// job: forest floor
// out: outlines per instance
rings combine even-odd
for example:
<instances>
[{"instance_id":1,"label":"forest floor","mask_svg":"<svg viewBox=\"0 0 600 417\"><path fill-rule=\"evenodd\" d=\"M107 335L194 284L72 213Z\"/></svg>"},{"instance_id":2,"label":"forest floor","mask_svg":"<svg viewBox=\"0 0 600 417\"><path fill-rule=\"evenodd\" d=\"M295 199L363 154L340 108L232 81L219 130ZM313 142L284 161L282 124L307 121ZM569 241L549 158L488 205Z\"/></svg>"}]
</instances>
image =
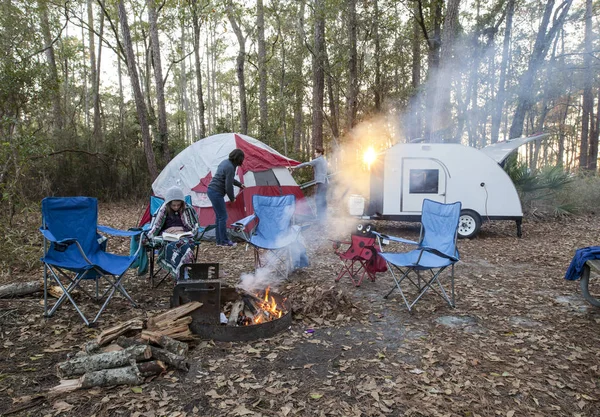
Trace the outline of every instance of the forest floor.
<instances>
[{"instance_id":1,"label":"forest floor","mask_svg":"<svg viewBox=\"0 0 600 417\"><path fill-rule=\"evenodd\" d=\"M260 341L227 343L207 341L193 343L188 356L191 366L190 372L170 371L137 387L121 386L83 390L53 397L48 395L48 389L59 384L54 367L106 328L130 318L147 316L168 309L172 285L151 289L146 276L128 276L127 288L142 307L136 310L115 296L96 328L86 328L70 306L62 306L54 317L44 320L40 294L0 300L0 415L25 403L31 407L12 415L55 416L299 416L311 415L366 416L600 416L600 310L583 301L577 282L564 281L564 274L576 248L598 244L600 221L594 217L571 217L549 221L524 220L522 239L516 237L514 222L487 222L476 239L459 241L461 260L456 267L456 309L452 309L433 293L425 296L411 314L403 306L398 293L385 300L382 296L393 286L389 273L378 274L376 282L366 281L357 289L346 279L336 284L334 280L340 264L327 238L347 238L355 222L338 217L328 230L308 231L310 267L296 272L276 290L291 299L294 310L293 326L274 337ZM200 261L220 262L227 283L236 284L242 273L252 271L252 252L241 245L234 248L219 248L208 242L200 246ZM134 225L139 215L124 204L100 204L101 223L124 228ZM411 239L418 238L418 224L383 223L376 226L389 233ZM3 275L0 284L40 278L41 270L25 274L17 272ZM119 243L126 250L128 242Z\"/></svg>"}]
</instances>

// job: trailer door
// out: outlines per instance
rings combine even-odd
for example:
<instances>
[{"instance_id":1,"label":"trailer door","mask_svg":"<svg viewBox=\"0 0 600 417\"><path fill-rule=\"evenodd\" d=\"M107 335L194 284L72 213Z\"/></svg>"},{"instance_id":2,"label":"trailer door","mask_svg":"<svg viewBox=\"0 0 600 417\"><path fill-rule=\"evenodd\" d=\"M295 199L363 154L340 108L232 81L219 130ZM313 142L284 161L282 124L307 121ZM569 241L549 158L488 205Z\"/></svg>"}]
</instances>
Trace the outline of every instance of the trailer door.
<instances>
[{"instance_id":1,"label":"trailer door","mask_svg":"<svg viewBox=\"0 0 600 417\"><path fill-rule=\"evenodd\" d=\"M421 212L423 200L428 199L444 203L446 202L447 168L438 160L429 158L403 158L401 202L401 212Z\"/></svg>"}]
</instances>

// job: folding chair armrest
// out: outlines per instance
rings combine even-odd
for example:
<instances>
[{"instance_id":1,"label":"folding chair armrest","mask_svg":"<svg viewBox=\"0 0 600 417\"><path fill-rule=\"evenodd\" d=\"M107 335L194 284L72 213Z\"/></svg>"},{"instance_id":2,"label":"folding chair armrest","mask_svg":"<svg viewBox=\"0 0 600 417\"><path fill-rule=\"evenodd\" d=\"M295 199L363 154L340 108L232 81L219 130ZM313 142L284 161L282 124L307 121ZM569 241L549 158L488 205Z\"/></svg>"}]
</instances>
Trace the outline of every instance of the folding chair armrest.
<instances>
[{"instance_id":1,"label":"folding chair armrest","mask_svg":"<svg viewBox=\"0 0 600 417\"><path fill-rule=\"evenodd\" d=\"M142 230L138 228L135 228L138 230L131 229L127 230L127 231L110 227L108 226L98 225L97 228L100 231L114 236L127 237L136 236L141 234Z\"/></svg>"},{"instance_id":2,"label":"folding chair armrest","mask_svg":"<svg viewBox=\"0 0 600 417\"><path fill-rule=\"evenodd\" d=\"M440 257L442 257L454 261L452 262L456 262L460 259L459 258L455 256L448 255L434 248L428 247L422 246L424 247L420 247L421 251L426 251L434 254Z\"/></svg>"},{"instance_id":3,"label":"folding chair armrest","mask_svg":"<svg viewBox=\"0 0 600 417\"><path fill-rule=\"evenodd\" d=\"M60 245L69 245L77 242L75 238L68 238L60 240L59 240L52 234L50 230L41 228L39 230L48 241L59 244Z\"/></svg>"},{"instance_id":4,"label":"folding chair armrest","mask_svg":"<svg viewBox=\"0 0 600 417\"><path fill-rule=\"evenodd\" d=\"M389 240L400 243L412 244L413 245L418 245L418 242L417 242L402 238L388 235L376 232L371 232L380 238Z\"/></svg>"},{"instance_id":5,"label":"folding chair armrest","mask_svg":"<svg viewBox=\"0 0 600 417\"><path fill-rule=\"evenodd\" d=\"M240 231L245 229L250 222L256 218L256 214L251 215L239 220L231 225L234 229L236 229Z\"/></svg>"}]
</instances>

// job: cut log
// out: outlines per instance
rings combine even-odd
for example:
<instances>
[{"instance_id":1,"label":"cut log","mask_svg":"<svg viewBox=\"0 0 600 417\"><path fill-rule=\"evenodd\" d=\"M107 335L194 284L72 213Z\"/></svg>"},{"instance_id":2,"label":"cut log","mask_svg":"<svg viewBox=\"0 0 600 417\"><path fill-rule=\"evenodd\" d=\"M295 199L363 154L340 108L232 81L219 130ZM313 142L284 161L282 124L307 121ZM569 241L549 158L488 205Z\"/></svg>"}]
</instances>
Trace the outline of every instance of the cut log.
<instances>
[{"instance_id":1,"label":"cut log","mask_svg":"<svg viewBox=\"0 0 600 417\"><path fill-rule=\"evenodd\" d=\"M237 301L232 307L232 308L228 321L227 325L230 326L235 326L237 323L240 312L244 309L244 302L242 301Z\"/></svg>"},{"instance_id":2,"label":"cut log","mask_svg":"<svg viewBox=\"0 0 600 417\"><path fill-rule=\"evenodd\" d=\"M135 346L119 351L102 353L93 355L78 357L68 361L57 364L57 375L61 378L63 378L75 375L79 375L98 370L121 367L130 363L131 360L145 360L151 357L152 353L148 346L141 345Z\"/></svg>"},{"instance_id":3,"label":"cut log","mask_svg":"<svg viewBox=\"0 0 600 417\"><path fill-rule=\"evenodd\" d=\"M64 293L63 289L60 286L56 285L54 286L48 286L48 287L47 291L49 295L56 298L60 298ZM72 294L75 292L73 291L70 293Z\"/></svg>"},{"instance_id":4,"label":"cut log","mask_svg":"<svg viewBox=\"0 0 600 417\"><path fill-rule=\"evenodd\" d=\"M182 326L186 326L190 324L193 320L191 316L186 316L172 321L168 320L164 320L156 323L151 330L148 326L148 330L154 331L159 330L159 331L165 329Z\"/></svg>"},{"instance_id":5,"label":"cut log","mask_svg":"<svg viewBox=\"0 0 600 417\"><path fill-rule=\"evenodd\" d=\"M0 298L13 297L25 295L35 293L43 290L43 282L37 281L23 282L19 282L0 286Z\"/></svg>"},{"instance_id":6,"label":"cut log","mask_svg":"<svg viewBox=\"0 0 600 417\"><path fill-rule=\"evenodd\" d=\"M143 324L142 320L138 319L131 319L131 320L124 322L105 330L101 332L97 339L98 345L102 346L116 339L125 333L130 330L140 330L143 328Z\"/></svg>"},{"instance_id":7,"label":"cut log","mask_svg":"<svg viewBox=\"0 0 600 417\"><path fill-rule=\"evenodd\" d=\"M125 385L136 385L142 383L144 379L140 373L136 365L130 365L132 366L110 369L105 369L92 372L88 372L81 377L81 388L87 388L100 386Z\"/></svg>"},{"instance_id":8,"label":"cut log","mask_svg":"<svg viewBox=\"0 0 600 417\"><path fill-rule=\"evenodd\" d=\"M159 375L166 371L167 367L162 361L156 360L158 361L153 361L137 363L136 365L140 373L144 377L155 375Z\"/></svg>"},{"instance_id":9,"label":"cut log","mask_svg":"<svg viewBox=\"0 0 600 417\"><path fill-rule=\"evenodd\" d=\"M169 337L178 341L184 342L193 341L197 339L188 327L186 330L178 333L174 333L169 335Z\"/></svg>"},{"instance_id":10,"label":"cut log","mask_svg":"<svg viewBox=\"0 0 600 417\"><path fill-rule=\"evenodd\" d=\"M90 341L84 346L83 351L84 352L89 355L97 354L102 352L101 346L95 341Z\"/></svg>"},{"instance_id":11,"label":"cut log","mask_svg":"<svg viewBox=\"0 0 600 417\"><path fill-rule=\"evenodd\" d=\"M164 321L168 322L172 322L178 319L187 315L197 309L201 307L203 304L194 300L193 302L187 303L150 318L148 321L147 326L148 330L154 330L157 323Z\"/></svg>"},{"instance_id":12,"label":"cut log","mask_svg":"<svg viewBox=\"0 0 600 417\"><path fill-rule=\"evenodd\" d=\"M189 371L189 364L184 356L177 355L170 352L164 349L159 348L151 346L150 347L153 359L156 359L161 361L168 365L180 370ZM133 339L120 336L116 343L125 348L135 346L139 346L141 343Z\"/></svg>"},{"instance_id":13,"label":"cut log","mask_svg":"<svg viewBox=\"0 0 600 417\"><path fill-rule=\"evenodd\" d=\"M157 345L158 345L171 352L178 355L185 356L189 349L188 343L183 343L168 336L164 335L160 333L143 330L141 336L141 338Z\"/></svg>"}]
</instances>

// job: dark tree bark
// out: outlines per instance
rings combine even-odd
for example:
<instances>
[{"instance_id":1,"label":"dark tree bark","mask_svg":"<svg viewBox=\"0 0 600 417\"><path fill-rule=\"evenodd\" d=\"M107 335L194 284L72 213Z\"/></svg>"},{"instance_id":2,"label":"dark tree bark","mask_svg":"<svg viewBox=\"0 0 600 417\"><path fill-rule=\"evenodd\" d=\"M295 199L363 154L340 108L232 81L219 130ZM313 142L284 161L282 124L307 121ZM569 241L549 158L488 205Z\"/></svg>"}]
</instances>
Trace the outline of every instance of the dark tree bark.
<instances>
[{"instance_id":1,"label":"dark tree bark","mask_svg":"<svg viewBox=\"0 0 600 417\"><path fill-rule=\"evenodd\" d=\"M229 2L227 8L227 15L234 32L237 38L239 46L239 49L236 61L236 72L238 80L240 107L240 131L243 135L248 133L248 116L246 98L246 94L244 69L246 53L245 46L246 39L242 33L240 26L236 18L231 1Z\"/></svg>"},{"instance_id":2,"label":"dark tree bark","mask_svg":"<svg viewBox=\"0 0 600 417\"><path fill-rule=\"evenodd\" d=\"M154 0L147 0L148 14L150 26L150 37L152 54L156 89L158 117L158 139L162 151L165 165L170 161L170 152L168 142L168 131L165 100L160 49L157 20L157 14ZM147 74L148 79L151 76Z\"/></svg>"},{"instance_id":3,"label":"dark tree bark","mask_svg":"<svg viewBox=\"0 0 600 417\"><path fill-rule=\"evenodd\" d=\"M491 140L492 144L498 142L502 114L506 97L506 78L509 59L509 51L515 5L515 0L508 0L507 4L506 19L506 23L504 35L502 58L500 69L500 73L498 85L498 91L492 115Z\"/></svg>"},{"instance_id":4,"label":"dark tree bark","mask_svg":"<svg viewBox=\"0 0 600 417\"><path fill-rule=\"evenodd\" d=\"M597 147L597 142L595 146L596 159L592 154L592 143L589 130L593 130L593 123L594 125L593 114L594 100L592 90L592 82L594 78L594 73L592 69L592 10L592 0L586 0L584 42L584 72L583 83L581 139L580 152L580 169L596 170Z\"/></svg>"},{"instance_id":5,"label":"dark tree bark","mask_svg":"<svg viewBox=\"0 0 600 417\"><path fill-rule=\"evenodd\" d=\"M257 0L257 26L258 60L259 88L259 110L260 118L259 122L260 134L260 140L268 142L268 120L267 97L267 85L266 62L265 31L263 0Z\"/></svg>"},{"instance_id":6,"label":"dark tree bark","mask_svg":"<svg viewBox=\"0 0 600 417\"><path fill-rule=\"evenodd\" d=\"M330 66L328 57L327 50L325 50L325 64L327 76L326 82L327 86L328 96L328 103L330 111L330 117L328 118L333 137L336 142L340 135L339 128L339 111L338 100L335 99L335 89L333 77Z\"/></svg>"},{"instance_id":7,"label":"dark tree bark","mask_svg":"<svg viewBox=\"0 0 600 417\"><path fill-rule=\"evenodd\" d=\"M93 137L96 142L99 140L99 136L101 132L100 126L99 101L99 89L97 73L97 69L95 49L94 21L93 6L93 0L87 0L87 7L88 29L88 43L90 64L91 94L94 112L93 117Z\"/></svg>"},{"instance_id":8,"label":"dark tree bark","mask_svg":"<svg viewBox=\"0 0 600 417\"><path fill-rule=\"evenodd\" d=\"M356 0L346 0L347 4L347 24L349 48L348 69L348 87L346 111L346 132L350 131L355 126L356 122L358 93L358 71L357 34Z\"/></svg>"},{"instance_id":9,"label":"dark tree bark","mask_svg":"<svg viewBox=\"0 0 600 417\"><path fill-rule=\"evenodd\" d=\"M194 35L194 48L195 68L197 88L197 94L199 117L199 137L202 138L206 137L205 112L205 107L203 95L203 90L201 66L200 53L200 34L201 23L198 12L198 1L192 0L191 8L192 10L192 20Z\"/></svg>"},{"instance_id":10,"label":"dark tree bark","mask_svg":"<svg viewBox=\"0 0 600 417\"><path fill-rule=\"evenodd\" d=\"M325 7L324 0L314 0L314 36L312 68L313 68L313 81L312 102L313 106L312 113L312 142L313 148L323 148L323 126L324 116L323 112L324 92L325 31Z\"/></svg>"},{"instance_id":11,"label":"dark tree bark","mask_svg":"<svg viewBox=\"0 0 600 417\"><path fill-rule=\"evenodd\" d=\"M147 109L140 86L129 26L127 20L127 14L123 0L120 0L118 4L119 12L119 17L121 25L123 40L123 44L126 54L126 61L133 91L134 99L138 116L147 163L152 182L158 175L158 170L152 145L149 126L148 122Z\"/></svg>"},{"instance_id":12,"label":"dark tree bark","mask_svg":"<svg viewBox=\"0 0 600 417\"><path fill-rule=\"evenodd\" d=\"M565 0L555 9L552 27L548 28L553 12L555 0L547 0L543 16L529 62L528 67L520 80L517 101L517 107L513 116L513 120L510 129L509 138L516 138L522 135L526 115L532 104L535 77L545 58L554 37L562 26L567 15L573 0Z\"/></svg>"},{"instance_id":13,"label":"dark tree bark","mask_svg":"<svg viewBox=\"0 0 600 417\"><path fill-rule=\"evenodd\" d=\"M42 34L44 39L45 55L48 62L50 73L50 77L52 84L53 121L54 128L60 131L63 127L63 116L60 92L60 84L52 39L50 29L48 8L45 0L38 0L40 19Z\"/></svg>"},{"instance_id":14,"label":"dark tree bark","mask_svg":"<svg viewBox=\"0 0 600 417\"><path fill-rule=\"evenodd\" d=\"M294 92L295 96L294 103L294 115L293 146L295 155L299 155L301 150L303 126L303 108L304 88L302 68L302 62L304 55L301 51L305 51L304 44L304 23L305 1L301 0L299 2L297 21L296 24L296 32L295 47L296 51L295 56L295 64L296 72L294 78Z\"/></svg>"},{"instance_id":15,"label":"dark tree bark","mask_svg":"<svg viewBox=\"0 0 600 417\"><path fill-rule=\"evenodd\" d=\"M380 36L379 31L379 26L380 14L378 0L374 0L373 3L374 12L373 33L375 52L374 50L375 68L374 93L374 105L376 112L380 112L381 110L383 98L383 89L381 79L381 57L382 53Z\"/></svg>"},{"instance_id":16,"label":"dark tree bark","mask_svg":"<svg viewBox=\"0 0 600 417\"><path fill-rule=\"evenodd\" d=\"M422 115L421 102L422 96L419 90L421 83L421 26L419 23L420 2L415 1L413 7L414 15L412 19L412 32L411 47L412 53L411 78L412 94L410 106L411 108L411 117L407 127L408 139L414 139L420 137L422 133Z\"/></svg>"}]
</instances>

